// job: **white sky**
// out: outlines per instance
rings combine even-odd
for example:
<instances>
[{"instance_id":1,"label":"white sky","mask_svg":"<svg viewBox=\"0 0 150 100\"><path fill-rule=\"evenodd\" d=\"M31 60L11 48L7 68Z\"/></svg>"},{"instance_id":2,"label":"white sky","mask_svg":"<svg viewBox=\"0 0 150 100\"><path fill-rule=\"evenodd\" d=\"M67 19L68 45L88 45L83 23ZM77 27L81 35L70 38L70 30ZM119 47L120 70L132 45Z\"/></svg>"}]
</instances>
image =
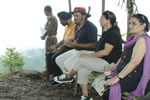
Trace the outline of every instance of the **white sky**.
<instances>
[{"instance_id":1,"label":"white sky","mask_svg":"<svg viewBox=\"0 0 150 100\"><path fill-rule=\"evenodd\" d=\"M40 34L40 27L43 27L46 22L46 17L43 10L46 5L51 5L53 10L53 13L56 17L58 12L63 10L65 11L69 11L68 2L68 0L0 0L0 29L0 54L4 51L6 47L15 47L19 50L30 48L40 48L44 47L44 43L45 42L40 39L41 32ZM88 6L91 6L91 13L92 17L88 19L97 25L97 26L99 33L97 34L101 34L101 29L98 21L101 15L101 0L71 0L72 6L72 11L74 7L84 7L88 10ZM123 8L121 10L121 5L117 7L119 0L106 0L106 10L108 10L112 11L116 14L118 23L120 27L122 33L126 33L126 6L127 5L123 4ZM149 5L148 0L135 0L137 3L139 12L145 14L149 19L150 21L150 13L148 13L150 9ZM62 37L64 32L64 28L63 26L59 24L58 30L58 34L57 36L59 41L60 41Z\"/></svg>"}]
</instances>

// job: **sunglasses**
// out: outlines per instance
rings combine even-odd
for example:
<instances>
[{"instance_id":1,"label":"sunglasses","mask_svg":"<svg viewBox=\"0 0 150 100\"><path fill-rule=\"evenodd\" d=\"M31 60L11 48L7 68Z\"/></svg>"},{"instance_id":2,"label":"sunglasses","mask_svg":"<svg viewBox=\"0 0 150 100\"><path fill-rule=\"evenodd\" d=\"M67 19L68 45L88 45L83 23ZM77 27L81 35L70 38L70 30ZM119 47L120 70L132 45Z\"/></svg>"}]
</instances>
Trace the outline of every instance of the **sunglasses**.
<instances>
[{"instance_id":1,"label":"sunglasses","mask_svg":"<svg viewBox=\"0 0 150 100\"><path fill-rule=\"evenodd\" d=\"M111 12L108 10L107 9L106 13L108 17L109 20L111 17Z\"/></svg>"},{"instance_id":2,"label":"sunglasses","mask_svg":"<svg viewBox=\"0 0 150 100\"><path fill-rule=\"evenodd\" d=\"M141 16L144 23L146 23L146 20L144 16L143 15Z\"/></svg>"}]
</instances>

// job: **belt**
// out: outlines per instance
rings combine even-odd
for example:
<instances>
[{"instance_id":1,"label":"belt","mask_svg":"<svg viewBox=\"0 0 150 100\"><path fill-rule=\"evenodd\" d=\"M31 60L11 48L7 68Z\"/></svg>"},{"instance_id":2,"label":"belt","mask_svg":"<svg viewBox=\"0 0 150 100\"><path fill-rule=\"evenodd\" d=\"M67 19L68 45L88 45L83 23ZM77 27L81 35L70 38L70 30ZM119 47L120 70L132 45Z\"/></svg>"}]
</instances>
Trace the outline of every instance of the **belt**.
<instances>
[{"instance_id":1,"label":"belt","mask_svg":"<svg viewBox=\"0 0 150 100\"><path fill-rule=\"evenodd\" d=\"M49 39L57 36L55 35L51 35L53 36L48 36L48 40Z\"/></svg>"}]
</instances>

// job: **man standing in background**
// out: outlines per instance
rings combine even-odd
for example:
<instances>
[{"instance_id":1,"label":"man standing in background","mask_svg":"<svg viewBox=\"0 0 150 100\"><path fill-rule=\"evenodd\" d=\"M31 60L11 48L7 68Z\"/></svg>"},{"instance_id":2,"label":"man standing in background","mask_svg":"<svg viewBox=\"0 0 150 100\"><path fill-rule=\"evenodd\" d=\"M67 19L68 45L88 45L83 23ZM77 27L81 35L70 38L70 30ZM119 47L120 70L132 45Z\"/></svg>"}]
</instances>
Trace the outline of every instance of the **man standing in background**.
<instances>
[{"instance_id":1,"label":"man standing in background","mask_svg":"<svg viewBox=\"0 0 150 100\"><path fill-rule=\"evenodd\" d=\"M55 16L53 16L52 9L50 6L45 6L44 11L44 12L47 17L47 22L45 28L46 32L42 35L44 36L41 36L41 39L44 40L46 39L45 46L46 56L50 50L50 46L53 45L55 45L57 42L57 36L56 38L57 32L58 22ZM46 67L47 65L47 59L46 61Z\"/></svg>"}]
</instances>

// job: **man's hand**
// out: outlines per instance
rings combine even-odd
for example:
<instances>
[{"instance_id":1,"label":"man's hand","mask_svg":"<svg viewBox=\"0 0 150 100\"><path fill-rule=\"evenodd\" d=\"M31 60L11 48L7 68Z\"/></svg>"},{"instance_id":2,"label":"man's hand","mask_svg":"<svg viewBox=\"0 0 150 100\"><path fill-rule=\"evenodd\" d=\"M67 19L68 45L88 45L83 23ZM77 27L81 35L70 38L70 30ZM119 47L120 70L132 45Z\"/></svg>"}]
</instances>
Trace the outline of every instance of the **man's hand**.
<instances>
[{"instance_id":1,"label":"man's hand","mask_svg":"<svg viewBox=\"0 0 150 100\"><path fill-rule=\"evenodd\" d=\"M52 50L56 49L56 45L51 45L53 46L50 46L51 51Z\"/></svg>"},{"instance_id":2,"label":"man's hand","mask_svg":"<svg viewBox=\"0 0 150 100\"><path fill-rule=\"evenodd\" d=\"M78 43L77 42L76 40L71 40L73 41L64 42L64 45L68 47L72 47L70 48L75 47L76 47Z\"/></svg>"},{"instance_id":3,"label":"man's hand","mask_svg":"<svg viewBox=\"0 0 150 100\"><path fill-rule=\"evenodd\" d=\"M45 37L43 36L40 37L42 38L40 39L45 40Z\"/></svg>"},{"instance_id":4,"label":"man's hand","mask_svg":"<svg viewBox=\"0 0 150 100\"><path fill-rule=\"evenodd\" d=\"M53 51L52 49L52 53L54 53L54 54L59 51L58 49L54 49Z\"/></svg>"}]
</instances>

